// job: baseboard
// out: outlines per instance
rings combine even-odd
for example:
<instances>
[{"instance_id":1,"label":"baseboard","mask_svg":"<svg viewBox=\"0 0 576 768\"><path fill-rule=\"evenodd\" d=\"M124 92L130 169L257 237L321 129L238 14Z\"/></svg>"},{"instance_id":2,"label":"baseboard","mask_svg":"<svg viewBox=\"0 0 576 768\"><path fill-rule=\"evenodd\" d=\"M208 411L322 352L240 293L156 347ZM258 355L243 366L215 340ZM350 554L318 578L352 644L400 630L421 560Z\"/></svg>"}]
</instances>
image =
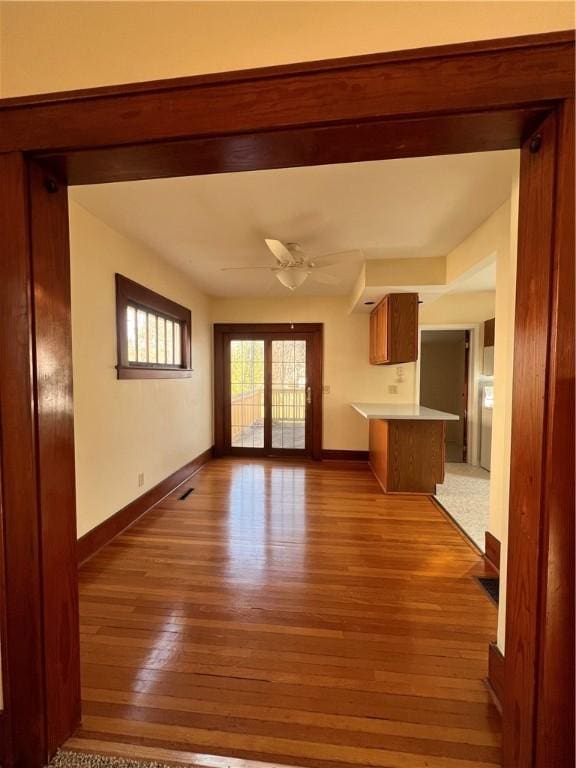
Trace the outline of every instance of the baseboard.
<instances>
[{"instance_id":1,"label":"baseboard","mask_svg":"<svg viewBox=\"0 0 576 768\"><path fill-rule=\"evenodd\" d=\"M485 531L485 558L498 572L500 569L500 555L501 545L499 540L489 532Z\"/></svg>"},{"instance_id":2,"label":"baseboard","mask_svg":"<svg viewBox=\"0 0 576 768\"><path fill-rule=\"evenodd\" d=\"M488 677L486 681L488 687L500 712L502 712L502 705L504 693L504 656L494 642L489 644L488 661Z\"/></svg>"},{"instance_id":3,"label":"baseboard","mask_svg":"<svg viewBox=\"0 0 576 768\"><path fill-rule=\"evenodd\" d=\"M369 450L349 450L327 449L322 449L322 460L349 461L362 461L367 462L369 458Z\"/></svg>"},{"instance_id":4,"label":"baseboard","mask_svg":"<svg viewBox=\"0 0 576 768\"><path fill-rule=\"evenodd\" d=\"M77 556L79 564L83 563L163 499L196 472L213 457L213 448L210 448L176 471L81 537L77 543Z\"/></svg>"}]
</instances>

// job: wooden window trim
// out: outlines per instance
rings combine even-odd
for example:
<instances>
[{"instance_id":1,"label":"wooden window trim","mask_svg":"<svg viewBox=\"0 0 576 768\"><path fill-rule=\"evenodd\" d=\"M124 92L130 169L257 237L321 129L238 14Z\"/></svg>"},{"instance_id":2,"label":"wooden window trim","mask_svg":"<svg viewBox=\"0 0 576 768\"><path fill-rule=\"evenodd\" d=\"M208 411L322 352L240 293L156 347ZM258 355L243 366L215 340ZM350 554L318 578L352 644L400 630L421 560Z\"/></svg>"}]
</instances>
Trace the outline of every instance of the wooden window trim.
<instances>
[{"instance_id":1,"label":"wooden window trim","mask_svg":"<svg viewBox=\"0 0 576 768\"><path fill-rule=\"evenodd\" d=\"M189 378L192 372L191 363L191 310L121 275L116 272L116 313L117 355L118 363L116 367L118 379L146 379ZM181 365L140 363L128 362L128 341L126 331L126 316L128 304L160 314L181 324Z\"/></svg>"}]
</instances>

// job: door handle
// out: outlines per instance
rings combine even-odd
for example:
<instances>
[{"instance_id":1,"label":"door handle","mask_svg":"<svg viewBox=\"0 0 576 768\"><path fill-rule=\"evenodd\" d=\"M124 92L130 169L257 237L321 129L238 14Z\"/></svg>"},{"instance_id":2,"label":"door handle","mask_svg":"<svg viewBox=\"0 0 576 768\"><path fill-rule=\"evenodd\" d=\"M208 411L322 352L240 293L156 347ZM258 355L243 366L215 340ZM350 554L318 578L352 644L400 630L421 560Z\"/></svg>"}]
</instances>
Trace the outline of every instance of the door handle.
<instances>
[{"instance_id":1,"label":"door handle","mask_svg":"<svg viewBox=\"0 0 576 768\"><path fill-rule=\"evenodd\" d=\"M311 386L308 385L306 388L306 401L308 405L312 405L312 395Z\"/></svg>"}]
</instances>

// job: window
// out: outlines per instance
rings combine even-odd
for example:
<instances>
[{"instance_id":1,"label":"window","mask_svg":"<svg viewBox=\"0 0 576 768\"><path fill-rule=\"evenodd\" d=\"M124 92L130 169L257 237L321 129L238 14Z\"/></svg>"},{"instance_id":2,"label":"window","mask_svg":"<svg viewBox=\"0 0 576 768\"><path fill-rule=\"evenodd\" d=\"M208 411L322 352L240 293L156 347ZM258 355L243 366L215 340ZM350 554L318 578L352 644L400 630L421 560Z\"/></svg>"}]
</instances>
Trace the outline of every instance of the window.
<instances>
[{"instance_id":1,"label":"window","mask_svg":"<svg viewBox=\"0 0 576 768\"><path fill-rule=\"evenodd\" d=\"M191 314L190 310L116 273L116 302L118 361L117 370L119 379L168 378L189 377L191 373Z\"/></svg>"}]
</instances>

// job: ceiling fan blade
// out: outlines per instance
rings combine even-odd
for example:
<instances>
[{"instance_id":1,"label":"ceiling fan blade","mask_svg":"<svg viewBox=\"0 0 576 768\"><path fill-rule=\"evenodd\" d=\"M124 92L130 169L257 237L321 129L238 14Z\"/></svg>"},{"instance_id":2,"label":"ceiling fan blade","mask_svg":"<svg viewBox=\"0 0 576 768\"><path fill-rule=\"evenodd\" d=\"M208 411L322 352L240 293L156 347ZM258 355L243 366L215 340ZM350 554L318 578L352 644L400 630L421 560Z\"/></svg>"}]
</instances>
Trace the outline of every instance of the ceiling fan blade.
<instances>
[{"instance_id":1,"label":"ceiling fan blade","mask_svg":"<svg viewBox=\"0 0 576 768\"><path fill-rule=\"evenodd\" d=\"M238 267L226 267L220 268L220 271L228 271L249 270L267 270L269 271L275 268L268 266L240 266Z\"/></svg>"},{"instance_id":2,"label":"ceiling fan blade","mask_svg":"<svg viewBox=\"0 0 576 768\"><path fill-rule=\"evenodd\" d=\"M280 264L289 263L293 261L293 256L292 254L285 244L278 240L265 238L265 243Z\"/></svg>"},{"instance_id":3,"label":"ceiling fan blade","mask_svg":"<svg viewBox=\"0 0 576 768\"><path fill-rule=\"evenodd\" d=\"M325 273L319 272L315 270L310 272L310 277L317 282L328 285L335 285L340 283L341 279L337 276Z\"/></svg>"}]
</instances>

